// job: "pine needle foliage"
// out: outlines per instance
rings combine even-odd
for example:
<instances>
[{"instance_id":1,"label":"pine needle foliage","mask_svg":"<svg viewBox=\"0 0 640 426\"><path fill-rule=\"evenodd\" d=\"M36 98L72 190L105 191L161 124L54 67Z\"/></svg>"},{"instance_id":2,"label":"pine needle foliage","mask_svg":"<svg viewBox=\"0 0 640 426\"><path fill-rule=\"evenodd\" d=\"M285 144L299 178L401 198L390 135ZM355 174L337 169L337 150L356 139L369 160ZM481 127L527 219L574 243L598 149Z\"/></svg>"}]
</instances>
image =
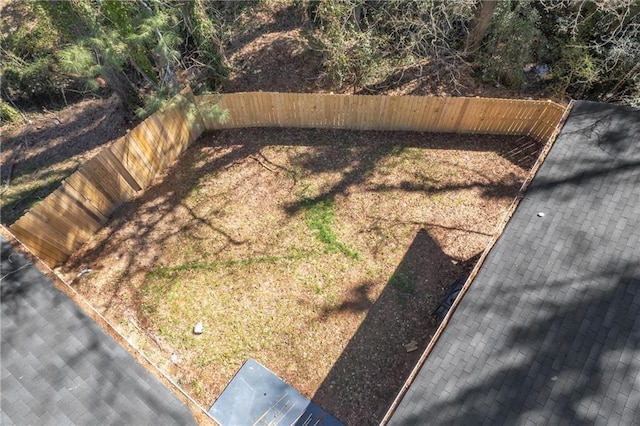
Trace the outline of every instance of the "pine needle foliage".
<instances>
[{"instance_id":1,"label":"pine needle foliage","mask_svg":"<svg viewBox=\"0 0 640 426\"><path fill-rule=\"evenodd\" d=\"M66 1L39 1L19 3L20 7L30 16L35 24L29 31L21 30L12 37L2 37L4 57L12 57L12 61L2 64L2 77L11 98L35 99L40 95L63 96L70 91L82 94L88 91L115 92L129 110L143 116L152 113L187 84L192 83L204 90L215 90L224 76L221 42L211 42L220 24L214 20L218 17L207 12L213 7L205 1L151 0L121 1L117 0L70 0ZM198 11L197 6L203 6L203 11ZM34 79L43 83L34 85Z\"/></svg>"}]
</instances>

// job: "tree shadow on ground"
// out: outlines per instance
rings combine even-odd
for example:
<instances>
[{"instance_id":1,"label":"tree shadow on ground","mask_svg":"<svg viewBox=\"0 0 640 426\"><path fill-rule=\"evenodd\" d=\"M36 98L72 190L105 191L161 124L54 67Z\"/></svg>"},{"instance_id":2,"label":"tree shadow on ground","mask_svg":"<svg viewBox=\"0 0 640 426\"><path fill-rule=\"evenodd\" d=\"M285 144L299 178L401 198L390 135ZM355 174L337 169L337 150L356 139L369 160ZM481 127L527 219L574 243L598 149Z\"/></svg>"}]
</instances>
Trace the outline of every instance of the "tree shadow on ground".
<instances>
[{"instance_id":1,"label":"tree shadow on ground","mask_svg":"<svg viewBox=\"0 0 640 426\"><path fill-rule=\"evenodd\" d=\"M287 205L286 209L289 214L295 214L307 203L319 202L334 198L338 195L345 195L351 187L365 182L383 159L397 154L406 148L439 149L450 150L496 152L514 164L526 170L532 166L544 145L529 138L516 138L512 136L486 135L471 135L413 132L371 131L361 131L322 129L299 129L295 130L262 129L277 136L271 140L281 140L283 145L307 145L309 140L314 141L314 151L292 160L295 164L312 173L338 171L342 173L341 179L335 184L309 199ZM398 188L380 187L373 190L388 191L395 189L406 191L422 191L426 193L442 192L480 187L488 198L498 198L512 194L514 188L520 185L515 179L489 184L480 175L477 180L461 185L448 186L420 185L410 181ZM252 145L258 148L271 145L270 140L263 142L255 140ZM384 143L371 144L373 137L385 139Z\"/></svg>"},{"instance_id":2,"label":"tree shadow on ground","mask_svg":"<svg viewBox=\"0 0 640 426\"><path fill-rule=\"evenodd\" d=\"M319 319L345 311L368 312L366 317L313 397L314 402L326 409L346 424L378 424L402 386L438 326L433 314L451 284L458 278L467 276L477 256L465 262L460 262L443 253L439 245L425 229L420 229L405 255L376 301L368 293L368 283L363 283L347 301L322 313ZM413 341L417 342L416 349L408 353L406 345Z\"/></svg>"},{"instance_id":3,"label":"tree shadow on ground","mask_svg":"<svg viewBox=\"0 0 640 426\"><path fill-rule=\"evenodd\" d=\"M226 230L215 226L205 218L200 217L184 203L185 199L198 184L201 177L222 170L259 152L260 147L249 144L230 147L224 154L211 161L201 162L201 166L194 166L205 154L202 147L214 147L204 140L187 150L165 173L164 179L149 187L133 201L126 203L117 209L103 229L100 242L79 256L74 254L64 266L65 270L80 270L86 265L98 264L100 259L106 255L114 256L125 261L125 265L117 283L110 290L109 302L101 307L108 310L113 304L117 304L123 290L131 290L137 299L132 303L140 309L142 305L143 292L129 286L129 279L135 275L151 268L153 263L139 261L138 254L156 249L157 254L153 260L159 256L158 249L174 236L191 231L199 226L205 225L226 239L226 244L218 250L218 254L230 246L244 243L234 239ZM150 235L154 232L155 228L167 215L178 207L186 209L191 220L175 219L175 227L167 226L171 230L163 234L161 238L151 239ZM135 231L135 235L125 236L119 234L126 226ZM140 216L139 211L142 206L150 206L144 217Z\"/></svg>"},{"instance_id":4,"label":"tree shadow on ground","mask_svg":"<svg viewBox=\"0 0 640 426\"><path fill-rule=\"evenodd\" d=\"M97 266L107 257L121 260L122 271L115 283L100 290L106 302L98 308L103 312L122 305L122 297L128 298L136 319L144 321L144 289L134 286L132 276L143 276L154 267L164 247L176 235L191 232L197 237L198 226L206 226L225 241L213 255L220 254L230 247L245 244L222 226L216 225L189 207L184 201L205 176L212 176L251 158L272 169L272 173L282 173L291 176L294 171L270 161L262 155L263 148L275 146L305 146L305 154L292 159L291 164L310 174L333 172L339 175L336 183L321 191L318 199L347 193L353 186L364 182L381 161L407 148L435 149L502 153L514 148L522 141L512 137L402 132L365 132L321 129L264 129L259 128L217 131L203 136L168 168L164 176L132 202L120 207L100 233L95 244L73 256L64 267L65 273L90 268L94 271L72 284L77 287L91 283L91 274L102 274ZM440 298L460 275L465 276L476 260L454 259L444 254L428 230L439 228L465 233L478 231L424 222L410 224L422 227L380 297L375 300L370 291L371 283L363 282L343 304L319 313L318 321L345 312L369 312L365 321L317 393L315 398L320 404L343 420L354 419L348 412L359 413L377 411L378 421L404 381L419 355L419 351L407 353L403 345L415 339L423 349L435 327L430 317ZM469 182L469 188L503 188L503 183L492 184L484 176L477 176L478 182ZM398 187L397 191L431 191L426 184L421 188ZM296 213L303 205L294 204L282 206L290 214ZM178 208L184 210L189 220L170 215ZM381 226L394 226L393 218L381 218ZM497 190L486 190L486 197L503 196ZM156 334L142 321L139 326L152 336ZM393 338L396 344L385 343L383 350L375 345ZM373 136L387 140L382 144L372 143ZM402 365L401 371L392 370L393 362ZM157 235L156 230L160 223L166 232ZM378 363L368 358L379 351ZM357 395L349 395L355 385L358 390ZM447 185L441 185L438 191L447 191ZM445 278L439 281L432 278L436 275ZM452 190L462 189L456 185ZM514 196L517 188L512 187Z\"/></svg>"},{"instance_id":5,"label":"tree shadow on ground","mask_svg":"<svg viewBox=\"0 0 640 426\"><path fill-rule=\"evenodd\" d=\"M222 171L235 164L253 156L259 157L261 150L266 147L277 145L311 147L310 152L291 161L309 173L338 172L342 175L336 183L311 200L305 200L284 206L288 214L295 214L307 203L326 199L347 193L351 187L366 180L380 161L404 148L441 149L467 151L491 151L503 153L515 148L523 141L512 137L498 136L482 136L451 134L434 134L414 132L381 132L316 129L237 129L213 132L210 136L204 135L168 169L163 180L150 187L133 202L125 204L113 213L112 218L101 233L100 242L80 256L73 256L65 266L67 270L80 270L108 254L125 260L124 271L117 285L110 290L112 300L105 308L117 302L121 290L120 285L127 286L127 278L149 268L150 264L140 264L137 254L153 249L146 240L157 225L168 214L179 206L188 210L184 200L203 176ZM185 225L180 219L170 232L152 242L152 246L160 247L173 236L191 231L201 224L203 219L190 210L192 220ZM478 182L468 182L466 188L482 187L487 197L502 196L504 191L515 189L513 182L486 183L480 176ZM382 190L420 191L431 193L462 189L462 186L449 187L412 186L408 184L395 188L372 188L373 191ZM228 246L243 243L236 241L226 230L219 228L212 229L227 240L227 245L221 248L221 253ZM224 150L224 154L210 161L201 161L197 167L198 160L206 157L206 149ZM124 240L115 237L127 224L137 231ZM139 214L140 206L153 205L143 219ZM385 140L385 144L371 144L374 136ZM238 139L246 140L244 144L238 145ZM211 223L205 225L214 228ZM285 169L285 173L293 172Z\"/></svg>"}]
</instances>

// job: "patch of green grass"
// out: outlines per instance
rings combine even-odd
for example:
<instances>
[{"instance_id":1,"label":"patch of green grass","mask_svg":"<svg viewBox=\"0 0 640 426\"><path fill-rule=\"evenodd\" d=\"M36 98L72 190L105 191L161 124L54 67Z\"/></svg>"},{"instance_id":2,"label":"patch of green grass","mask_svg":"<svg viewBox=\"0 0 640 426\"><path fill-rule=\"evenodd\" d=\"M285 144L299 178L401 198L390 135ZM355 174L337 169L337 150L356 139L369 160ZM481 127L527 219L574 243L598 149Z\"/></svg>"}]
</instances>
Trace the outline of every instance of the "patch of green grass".
<instances>
[{"instance_id":1,"label":"patch of green grass","mask_svg":"<svg viewBox=\"0 0 640 426\"><path fill-rule=\"evenodd\" d=\"M162 267L157 267L150 270L147 274L147 278L171 278L175 277L177 273L198 270L210 270L214 271L222 267L231 267L238 266L243 267L263 263L273 263L284 260L298 260L307 258L314 253L303 251L296 251L287 255L278 256L270 255L244 259L234 259L210 262L201 262L187 263L178 265Z\"/></svg>"},{"instance_id":2,"label":"patch of green grass","mask_svg":"<svg viewBox=\"0 0 640 426\"><path fill-rule=\"evenodd\" d=\"M398 301L403 304L407 302L410 296L414 295L415 289L413 282L412 276L409 272L397 271L396 270L389 280L389 285L396 290L397 294Z\"/></svg>"},{"instance_id":3,"label":"patch of green grass","mask_svg":"<svg viewBox=\"0 0 640 426\"><path fill-rule=\"evenodd\" d=\"M310 230L314 231L319 240L325 244L325 251L328 253L341 252L351 259L361 259L361 255L357 252L338 240L335 232L333 228L333 224L335 217L335 207L333 199L328 198L317 200L306 200L301 205L305 213L305 220Z\"/></svg>"},{"instance_id":4,"label":"patch of green grass","mask_svg":"<svg viewBox=\"0 0 640 426\"><path fill-rule=\"evenodd\" d=\"M309 285L313 291L316 295L322 295L324 292L325 294L325 289L323 285L322 284L317 282L314 282L310 284Z\"/></svg>"},{"instance_id":5,"label":"patch of green grass","mask_svg":"<svg viewBox=\"0 0 640 426\"><path fill-rule=\"evenodd\" d=\"M201 398L204 396L204 386L201 380L197 379L192 382L192 385L193 391L196 397Z\"/></svg>"}]
</instances>

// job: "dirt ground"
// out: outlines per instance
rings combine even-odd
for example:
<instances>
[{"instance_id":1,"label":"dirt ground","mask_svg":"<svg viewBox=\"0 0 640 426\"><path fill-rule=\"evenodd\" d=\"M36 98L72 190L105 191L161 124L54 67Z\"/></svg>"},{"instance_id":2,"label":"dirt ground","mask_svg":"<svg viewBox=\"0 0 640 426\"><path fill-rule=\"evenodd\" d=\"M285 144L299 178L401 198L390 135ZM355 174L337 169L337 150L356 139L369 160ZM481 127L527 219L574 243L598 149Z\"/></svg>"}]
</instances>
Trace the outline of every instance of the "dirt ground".
<instances>
[{"instance_id":1,"label":"dirt ground","mask_svg":"<svg viewBox=\"0 0 640 426\"><path fill-rule=\"evenodd\" d=\"M239 129L211 133L203 137L140 198L118 210L105 228L60 271L113 325L205 407L209 407L249 355L258 360L347 424L375 424L381 419L437 327L431 314L454 279L466 276L516 194L540 146L525 138L413 133L278 129ZM332 203L332 229L339 242L335 251L319 238L306 212L328 200ZM207 331L197 340L190 331L197 321L203 321ZM86 268L92 272L77 278Z\"/></svg>"}]
</instances>

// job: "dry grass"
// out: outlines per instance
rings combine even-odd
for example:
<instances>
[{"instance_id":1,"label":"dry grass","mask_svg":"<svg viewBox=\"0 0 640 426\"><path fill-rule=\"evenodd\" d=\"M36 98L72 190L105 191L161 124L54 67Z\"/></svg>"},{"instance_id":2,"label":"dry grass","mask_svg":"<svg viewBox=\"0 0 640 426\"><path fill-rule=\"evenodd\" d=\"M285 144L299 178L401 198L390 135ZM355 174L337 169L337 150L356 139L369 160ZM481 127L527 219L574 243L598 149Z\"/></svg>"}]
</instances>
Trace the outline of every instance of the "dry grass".
<instances>
[{"instance_id":1,"label":"dry grass","mask_svg":"<svg viewBox=\"0 0 640 426\"><path fill-rule=\"evenodd\" d=\"M63 268L68 278L86 266L95 271L75 281L74 286L126 336L208 409L247 357L254 357L347 424L376 423L381 419L421 352L407 352L403 345L415 339L420 349L426 346L436 326L431 315L448 286L458 277L466 275L519 188L529 165L509 156L531 141L506 137L408 133L275 129L219 131L204 137L183 156L154 187L115 214L108 226ZM198 320L204 323L205 332L198 336L191 332Z\"/></svg>"}]
</instances>

